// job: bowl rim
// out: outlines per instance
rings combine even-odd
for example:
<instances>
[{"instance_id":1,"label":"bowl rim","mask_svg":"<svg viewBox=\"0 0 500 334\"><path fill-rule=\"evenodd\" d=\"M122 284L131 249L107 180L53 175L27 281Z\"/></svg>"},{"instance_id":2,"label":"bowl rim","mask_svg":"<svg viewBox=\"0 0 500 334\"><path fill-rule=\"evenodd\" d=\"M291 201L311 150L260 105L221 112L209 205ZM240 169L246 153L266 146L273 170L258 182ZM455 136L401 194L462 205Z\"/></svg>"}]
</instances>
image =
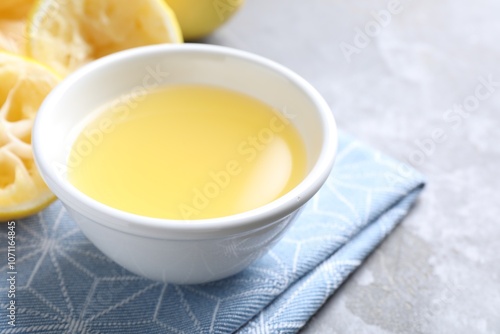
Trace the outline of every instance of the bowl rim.
<instances>
[{"instance_id":1,"label":"bowl rim","mask_svg":"<svg viewBox=\"0 0 500 334\"><path fill-rule=\"evenodd\" d=\"M290 215L303 205L321 188L331 171L337 151L338 139L336 122L327 103L315 88L299 75L282 65L256 54L228 47L203 44L163 44L125 50L99 59L81 68L66 78L46 97L37 114L33 127L33 150L36 163L44 180L57 197L67 206L100 224L125 233L155 238L194 239L237 234L264 227ZM216 218L189 220L175 220L142 216L110 207L82 193L67 180L62 180L51 165L45 150L44 133L51 130L48 125L58 123L50 118L52 110L67 91L71 90L74 85L100 69L112 66L121 66L120 62L131 62L138 58L145 57L166 56L173 53L197 53L214 54L237 58L266 68L287 79L308 97L314 105L322 125L323 142L318 158L304 179L289 192L269 203L258 208L237 214Z\"/></svg>"}]
</instances>

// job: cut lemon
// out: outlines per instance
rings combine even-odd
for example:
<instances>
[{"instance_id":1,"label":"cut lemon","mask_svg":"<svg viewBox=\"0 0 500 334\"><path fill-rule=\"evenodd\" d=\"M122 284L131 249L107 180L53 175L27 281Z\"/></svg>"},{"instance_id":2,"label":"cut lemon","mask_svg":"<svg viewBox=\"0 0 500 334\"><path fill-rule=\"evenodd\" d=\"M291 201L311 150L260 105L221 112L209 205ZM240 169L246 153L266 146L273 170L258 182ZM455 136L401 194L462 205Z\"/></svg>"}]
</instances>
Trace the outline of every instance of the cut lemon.
<instances>
[{"instance_id":1,"label":"cut lemon","mask_svg":"<svg viewBox=\"0 0 500 334\"><path fill-rule=\"evenodd\" d=\"M34 119L39 107L46 96L59 81L59 77L49 69L42 65L28 59L11 54L0 52L0 222L24 217L35 213L42 209L52 202L55 198L43 181L34 162L31 144L31 130Z\"/></svg>"},{"instance_id":2,"label":"cut lemon","mask_svg":"<svg viewBox=\"0 0 500 334\"><path fill-rule=\"evenodd\" d=\"M33 58L47 65L63 75L68 74L83 65L91 61L118 51L145 45L167 43L182 43L182 35L175 15L163 0L136 0L132 1L114 0L66 0L62 5L59 0L39 0L35 5L34 9L28 21L28 29L27 54Z\"/></svg>"}]
</instances>

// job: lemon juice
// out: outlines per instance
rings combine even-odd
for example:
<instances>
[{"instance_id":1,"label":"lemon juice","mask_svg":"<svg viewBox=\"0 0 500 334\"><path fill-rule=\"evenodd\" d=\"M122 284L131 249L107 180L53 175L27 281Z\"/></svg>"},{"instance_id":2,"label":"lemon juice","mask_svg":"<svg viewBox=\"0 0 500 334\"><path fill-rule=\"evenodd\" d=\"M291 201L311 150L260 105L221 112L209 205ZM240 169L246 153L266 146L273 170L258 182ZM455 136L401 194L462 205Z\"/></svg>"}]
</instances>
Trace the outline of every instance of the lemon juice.
<instances>
[{"instance_id":1,"label":"lemon juice","mask_svg":"<svg viewBox=\"0 0 500 334\"><path fill-rule=\"evenodd\" d=\"M72 146L68 161L68 178L73 185L92 198L109 206L138 215L170 219L193 220L227 216L247 211L269 203L291 190L304 178L306 171L306 154L304 144L298 132L287 117L255 98L228 89L199 85L177 85L160 88L141 96L130 96L119 99L98 109L94 118L85 125Z\"/></svg>"}]
</instances>

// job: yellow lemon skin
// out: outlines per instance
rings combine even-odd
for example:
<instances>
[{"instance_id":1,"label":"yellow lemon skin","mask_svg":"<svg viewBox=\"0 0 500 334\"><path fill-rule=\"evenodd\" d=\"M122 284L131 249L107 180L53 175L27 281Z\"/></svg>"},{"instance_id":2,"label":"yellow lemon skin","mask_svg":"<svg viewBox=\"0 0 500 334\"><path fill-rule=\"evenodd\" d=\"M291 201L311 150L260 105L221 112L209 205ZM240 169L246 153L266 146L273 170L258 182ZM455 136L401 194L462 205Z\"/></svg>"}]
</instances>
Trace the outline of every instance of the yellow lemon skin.
<instances>
[{"instance_id":1,"label":"yellow lemon skin","mask_svg":"<svg viewBox=\"0 0 500 334\"><path fill-rule=\"evenodd\" d=\"M0 0L0 19L7 19L12 20L25 19L28 13L31 9L33 5L35 0Z\"/></svg>"},{"instance_id":2,"label":"yellow lemon skin","mask_svg":"<svg viewBox=\"0 0 500 334\"><path fill-rule=\"evenodd\" d=\"M189 41L193 41L198 40L209 35L228 20L243 4L245 0L165 0L175 14L179 23L183 34L184 40Z\"/></svg>"}]
</instances>

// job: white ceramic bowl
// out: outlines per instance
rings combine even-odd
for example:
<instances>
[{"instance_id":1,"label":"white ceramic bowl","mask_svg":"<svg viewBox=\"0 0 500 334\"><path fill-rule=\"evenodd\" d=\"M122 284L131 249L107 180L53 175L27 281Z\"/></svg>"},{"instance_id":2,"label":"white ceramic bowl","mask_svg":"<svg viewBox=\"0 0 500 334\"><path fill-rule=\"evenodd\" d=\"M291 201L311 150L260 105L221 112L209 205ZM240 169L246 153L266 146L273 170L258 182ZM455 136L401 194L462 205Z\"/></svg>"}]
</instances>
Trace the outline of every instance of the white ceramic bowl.
<instances>
[{"instance_id":1,"label":"white ceramic bowl","mask_svg":"<svg viewBox=\"0 0 500 334\"><path fill-rule=\"evenodd\" d=\"M242 270L267 251L282 235L304 205L323 185L332 168L337 145L337 132L334 119L328 106L316 90L301 77L277 63L249 53L220 46L185 44L151 46L124 51L93 62L64 80L46 99L38 113L33 130L33 146L36 162L46 183L62 202L87 237L104 253L116 262L134 273L156 280L174 283L189 284L212 281L232 275ZM308 159L308 173L302 182L287 194L268 204L250 211L222 218L188 221L158 219L131 214L109 207L81 193L66 179L67 161L71 147L87 115L103 104L133 91L139 99L146 91L155 87L178 83L195 83L221 86L253 96L285 113L298 129L305 143ZM123 104L133 106L134 101L128 100Z\"/></svg>"}]
</instances>

